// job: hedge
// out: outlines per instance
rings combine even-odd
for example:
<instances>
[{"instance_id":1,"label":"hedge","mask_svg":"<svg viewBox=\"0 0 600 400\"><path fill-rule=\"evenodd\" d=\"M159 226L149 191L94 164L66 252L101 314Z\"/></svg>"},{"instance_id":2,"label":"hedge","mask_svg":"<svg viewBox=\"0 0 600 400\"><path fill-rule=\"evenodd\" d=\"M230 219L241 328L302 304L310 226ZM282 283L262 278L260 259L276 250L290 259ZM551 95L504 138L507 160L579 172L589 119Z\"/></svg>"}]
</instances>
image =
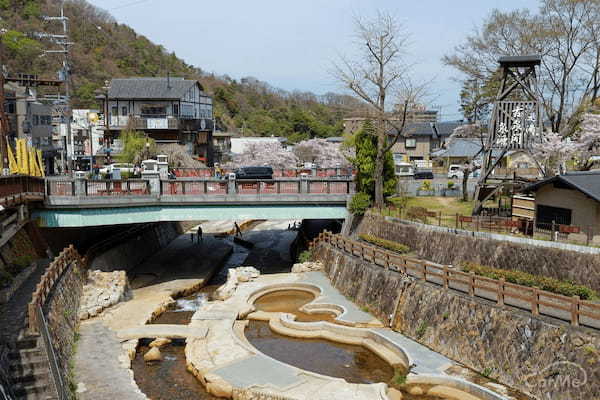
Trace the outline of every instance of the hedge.
<instances>
[{"instance_id":1,"label":"hedge","mask_svg":"<svg viewBox=\"0 0 600 400\"><path fill-rule=\"evenodd\" d=\"M506 270L480 265L473 263L466 263L461 266L465 272L472 272L478 275L494 279L504 278L508 282L529 287L536 287L542 290L571 297L576 295L586 300L599 299L598 293L590 288L570 282L548 277L530 274L522 271L510 270Z\"/></svg>"},{"instance_id":2,"label":"hedge","mask_svg":"<svg viewBox=\"0 0 600 400\"><path fill-rule=\"evenodd\" d=\"M408 246L392 241L376 237L371 235L365 234L359 234L359 238L367 242L401 254L410 252L410 249Z\"/></svg>"}]
</instances>

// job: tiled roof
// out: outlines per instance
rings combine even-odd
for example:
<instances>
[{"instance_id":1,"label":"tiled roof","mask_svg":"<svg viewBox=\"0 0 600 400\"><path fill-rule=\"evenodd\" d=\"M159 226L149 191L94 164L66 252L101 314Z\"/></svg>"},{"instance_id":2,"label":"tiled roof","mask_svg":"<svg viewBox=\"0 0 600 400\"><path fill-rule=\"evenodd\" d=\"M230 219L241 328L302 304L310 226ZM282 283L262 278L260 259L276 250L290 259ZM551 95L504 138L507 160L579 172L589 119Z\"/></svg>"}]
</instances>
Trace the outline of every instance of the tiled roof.
<instances>
[{"instance_id":1,"label":"tiled roof","mask_svg":"<svg viewBox=\"0 0 600 400\"><path fill-rule=\"evenodd\" d=\"M600 171L589 171L587 172L573 172L562 175L558 175L536 183L524 189L528 192L535 191L548 184L558 182L562 183L585 194L596 201L600 202Z\"/></svg>"},{"instance_id":2,"label":"tiled roof","mask_svg":"<svg viewBox=\"0 0 600 400\"><path fill-rule=\"evenodd\" d=\"M193 85L198 84L196 80L186 80L182 78L138 78L112 79L107 97L111 99L150 99L173 100L182 98L185 94Z\"/></svg>"}]
</instances>

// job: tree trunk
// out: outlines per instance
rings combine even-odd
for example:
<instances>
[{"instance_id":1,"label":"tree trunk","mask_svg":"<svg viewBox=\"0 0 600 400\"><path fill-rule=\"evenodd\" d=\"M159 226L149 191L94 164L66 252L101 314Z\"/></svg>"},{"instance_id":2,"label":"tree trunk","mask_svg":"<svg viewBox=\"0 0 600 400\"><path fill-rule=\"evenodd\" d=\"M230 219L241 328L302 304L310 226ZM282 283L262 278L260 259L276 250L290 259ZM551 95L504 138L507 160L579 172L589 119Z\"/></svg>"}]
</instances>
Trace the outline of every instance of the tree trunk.
<instances>
[{"instance_id":1,"label":"tree trunk","mask_svg":"<svg viewBox=\"0 0 600 400\"><path fill-rule=\"evenodd\" d=\"M465 202L469 200L468 191L468 180L470 173L471 172L469 168L467 168L463 170L462 189L462 197Z\"/></svg>"},{"instance_id":2,"label":"tree trunk","mask_svg":"<svg viewBox=\"0 0 600 400\"><path fill-rule=\"evenodd\" d=\"M384 196L384 179L383 175L384 167L384 161L385 159L382 146L378 150L375 162L375 207L382 207L385 205Z\"/></svg>"}]
</instances>

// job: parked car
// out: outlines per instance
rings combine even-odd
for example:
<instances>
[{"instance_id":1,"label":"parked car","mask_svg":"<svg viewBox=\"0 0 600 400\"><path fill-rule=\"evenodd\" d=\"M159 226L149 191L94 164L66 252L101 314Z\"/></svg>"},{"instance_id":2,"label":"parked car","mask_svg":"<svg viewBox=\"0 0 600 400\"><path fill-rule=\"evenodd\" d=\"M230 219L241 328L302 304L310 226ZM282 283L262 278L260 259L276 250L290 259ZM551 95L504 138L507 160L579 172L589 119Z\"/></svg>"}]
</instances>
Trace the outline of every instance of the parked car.
<instances>
[{"instance_id":1,"label":"parked car","mask_svg":"<svg viewBox=\"0 0 600 400\"><path fill-rule=\"evenodd\" d=\"M425 179L432 180L434 179L434 175L432 170L428 169L417 169L414 173L414 179L416 180L420 180Z\"/></svg>"},{"instance_id":2,"label":"parked car","mask_svg":"<svg viewBox=\"0 0 600 400\"><path fill-rule=\"evenodd\" d=\"M414 175L414 168L412 164L407 162L399 162L395 164L395 174L397 177L404 178L412 178Z\"/></svg>"},{"instance_id":3,"label":"parked car","mask_svg":"<svg viewBox=\"0 0 600 400\"><path fill-rule=\"evenodd\" d=\"M135 166L133 164L127 163L114 163L112 164L106 165L99 169L100 174L105 174L112 173L114 169L120 169L121 173L126 172L133 174L135 170Z\"/></svg>"},{"instance_id":4,"label":"parked car","mask_svg":"<svg viewBox=\"0 0 600 400\"><path fill-rule=\"evenodd\" d=\"M450 165L448 172L448 178L451 179L462 179L464 175L463 171L463 167L464 166L452 164L454 165ZM480 169L477 169L470 174L470 177L476 178L480 176Z\"/></svg>"},{"instance_id":5,"label":"parked car","mask_svg":"<svg viewBox=\"0 0 600 400\"><path fill-rule=\"evenodd\" d=\"M258 166L254 167L243 167L236 170L234 172L236 176L236 179L253 179L251 180L263 179L268 180L273 179L273 171L272 167L266 166Z\"/></svg>"}]
</instances>

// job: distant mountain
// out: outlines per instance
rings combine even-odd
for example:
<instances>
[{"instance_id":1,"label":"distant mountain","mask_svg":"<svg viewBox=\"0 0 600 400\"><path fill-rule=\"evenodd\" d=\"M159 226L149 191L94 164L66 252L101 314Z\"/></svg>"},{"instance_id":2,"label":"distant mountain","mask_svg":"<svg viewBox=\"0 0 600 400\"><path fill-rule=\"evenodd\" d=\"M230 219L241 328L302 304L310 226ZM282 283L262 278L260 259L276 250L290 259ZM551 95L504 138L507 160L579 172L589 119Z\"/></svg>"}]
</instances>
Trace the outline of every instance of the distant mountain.
<instances>
[{"instance_id":1,"label":"distant mountain","mask_svg":"<svg viewBox=\"0 0 600 400\"><path fill-rule=\"evenodd\" d=\"M360 103L351 97L332 93L322 96L301 92L288 92L274 88L253 78L247 78L237 81L228 77L205 73L199 68L188 64L162 46L155 44L126 25L117 23L110 14L82 0L72 0L65 3L65 14L69 17L70 39L74 43L71 48L70 59L73 106L77 108L98 107L95 91L113 77L152 76L179 76L200 81L207 92L214 96L217 126L223 130L233 130L248 135L283 135L294 141L310 137L338 136L342 131L342 118L349 112L361 107ZM55 77L61 66L61 56L57 54L43 55L43 49L58 48L46 39L41 39L35 32L45 32L59 34L62 28L59 23L43 21L42 15L58 15L60 1L52 0L0 0L0 61L6 65L10 74L22 73L34 73L47 78Z\"/></svg>"}]
</instances>

